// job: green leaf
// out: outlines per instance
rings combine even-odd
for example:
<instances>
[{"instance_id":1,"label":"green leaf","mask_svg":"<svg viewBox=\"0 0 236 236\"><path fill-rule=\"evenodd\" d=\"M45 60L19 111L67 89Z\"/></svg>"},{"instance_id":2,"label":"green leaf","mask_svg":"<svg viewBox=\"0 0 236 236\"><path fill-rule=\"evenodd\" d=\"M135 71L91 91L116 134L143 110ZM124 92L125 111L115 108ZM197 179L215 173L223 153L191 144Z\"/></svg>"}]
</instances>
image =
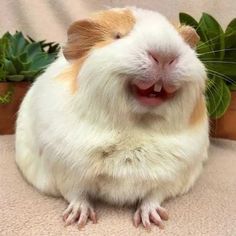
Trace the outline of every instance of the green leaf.
<instances>
[{"instance_id":1,"label":"green leaf","mask_svg":"<svg viewBox=\"0 0 236 236\"><path fill-rule=\"evenodd\" d=\"M1 53L4 57L5 59L5 57L8 58L13 54L12 50L13 50L11 46L10 47L12 40L13 42L12 35L8 32L6 33L5 33L1 39L1 48L2 52Z\"/></svg>"},{"instance_id":2,"label":"green leaf","mask_svg":"<svg viewBox=\"0 0 236 236\"><path fill-rule=\"evenodd\" d=\"M23 71L24 67L22 63L19 58L18 58L14 56L12 56L11 60L14 65L15 69L16 69L16 73L19 73L22 69Z\"/></svg>"},{"instance_id":3,"label":"green leaf","mask_svg":"<svg viewBox=\"0 0 236 236\"><path fill-rule=\"evenodd\" d=\"M185 13L181 12L180 14L179 12L179 19L181 24L188 25L194 27L196 30L198 27L198 22L191 16Z\"/></svg>"},{"instance_id":4,"label":"green leaf","mask_svg":"<svg viewBox=\"0 0 236 236\"><path fill-rule=\"evenodd\" d=\"M12 61L7 60L9 59L4 58L3 62L4 64L3 63L3 68L6 72L6 74L16 74L16 70L13 63L12 62Z\"/></svg>"},{"instance_id":5,"label":"green leaf","mask_svg":"<svg viewBox=\"0 0 236 236\"><path fill-rule=\"evenodd\" d=\"M8 41L6 37L4 38L3 36L0 40L0 64L2 64L2 60L6 57L6 50L8 45Z\"/></svg>"},{"instance_id":6,"label":"green leaf","mask_svg":"<svg viewBox=\"0 0 236 236\"><path fill-rule=\"evenodd\" d=\"M7 32L1 37L6 39L9 40L10 40L14 37L8 32Z\"/></svg>"},{"instance_id":7,"label":"green leaf","mask_svg":"<svg viewBox=\"0 0 236 236\"><path fill-rule=\"evenodd\" d=\"M24 75L7 75L8 82L9 81L19 82L24 80Z\"/></svg>"},{"instance_id":8,"label":"green leaf","mask_svg":"<svg viewBox=\"0 0 236 236\"><path fill-rule=\"evenodd\" d=\"M42 52L42 50L40 44L41 43L33 43L29 44L26 48L26 50L25 50L27 54L29 59L32 60L33 58L34 57L38 54Z\"/></svg>"},{"instance_id":9,"label":"green leaf","mask_svg":"<svg viewBox=\"0 0 236 236\"><path fill-rule=\"evenodd\" d=\"M233 61L236 62L236 18L232 20L227 27L225 33L225 49L226 47L225 54L225 60L229 61Z\"/></svg>"},{"instance_id":10,"label":"green leaf","mask_svg":"<svg viewBox=\"0 0 236 236\"><path fill-rule=\"evenodd\" d=\"M30 67L30 69L34 70L36 69L43 68L41 69L47 68L45 67L49 65L48 64L52 63L55 59L55 55L51 54L39 53L41 54L38 54L34 57Z\"/></svg>"},{"instance_id":11,"label":"green leaf","mask_svg":"<svg viewBox=\"0 0 236 236\"><path fill-rule=\"evenodd\" d=\"M26 46L27 44L28 46L28 42L25 39L22 33L21 32L17 32L13 37L14 37L15 43L15 55L19 55L19 54L23 53Z\"/></svg>"},{"instance_id":12,"label":"green leaf","mask_svg":"<svg viewBox=\"0 0 236 236\"><path fill-rule=\"evenodd\" d=\"M212 53L212 49L210 45L206 43L205 43L202 41L200 41L197 46L196 51L198 55L199 59L204 60L206 59L207 60L210 58L215 58L215 55L213 51Z\"/></svg>"},{"instance_id":13,"label":"green leaf","mask_svg":"<svg viewBox=\"0 0 236 236\"><path fill-rule=\"evenodd\" d=\"M32 79L37 75L39 71L37 70L33 70L35 71L21 71L20 74L25 76L23 77L27 79Z\"/></svg>"},{"instance_id":14,"label":"green leaf","mask_svg":"<svg viewBox=\"0 0 236 236\"><path fill-rule=\"evenodd\" d=\"M214 61L210 62L205 62L205 65L208 70L212 71L217 72L223 75L222 77L226 76L227 77L236 77L236 62L218 61L216 59L215 63Z\"/></svg>"},{"instance_id":15,"label":"green leaf","mask_svg":"<svg viewBox=\"0 0 236 236\"><path fill-rule=\"evenodd\" d=\"M179 15L179 19L181 24L192 26L196 31L199 36L201 41L207 41L205 40L206 38L204 34L199 26L199 23L191 16L185 13L181 12Z\"/></svg>"},{"instance_id":16,"label":"green leaf","mask_svg":"<svg viewBox=\"0 0 236 236\"><path fill-rule=\"evenodd\" d=\"M19 60L23 63L27 63L29 58L28 57L27 53L26 52L22 53L19 57Z\"/></svg>"},{"instance_id":17,"label":"green leaf","mask_svg":"<svg viewBox=\"0 0 236 236\"><path fill-rule=\"evenodd\" d=\"M211 118L215 118L215 119L219 118L224 114L228 107L230 103L231 99L231 95L230 91L228 87L222 79L217 79L215 76L212 81L214 81L214 85L210 87L207 91L207 101L208 111Z\"/></svg>"},{"instance_id":18,"label":"green leaf","mask_svg":"<svg viewBox=\"0 0 236 236\"><path fill-rule=\"evenodd\" d=\"M204 12L199 22L199 26L204 35L203 40L206 43L210 46L212 52L214 52L214 55L220 59L223 59L224 55L224 50L225 46L224 39L224 33L219 23L210 15Z\"/></svg>"},{"instance_id":19,"label":"green leaf","mask_svg":"<svg viewBox=\"0 0 236 236\"><path fill-rule=\"evenodd\" d=\"M0 68L0 82L5 82L6 80L6 72L1 66Z\"/></svg>"},{"instance_id":20,"label":"green leaf","mask_svg":"<svg viewBox=\"0 0 236 236\"><path fill-rule=\"evenodd\" d=\"M225 44L226 48L231 48L236 46L236 18L232 20L227 27L225 33Z\"/></svg>"}]
</instances>

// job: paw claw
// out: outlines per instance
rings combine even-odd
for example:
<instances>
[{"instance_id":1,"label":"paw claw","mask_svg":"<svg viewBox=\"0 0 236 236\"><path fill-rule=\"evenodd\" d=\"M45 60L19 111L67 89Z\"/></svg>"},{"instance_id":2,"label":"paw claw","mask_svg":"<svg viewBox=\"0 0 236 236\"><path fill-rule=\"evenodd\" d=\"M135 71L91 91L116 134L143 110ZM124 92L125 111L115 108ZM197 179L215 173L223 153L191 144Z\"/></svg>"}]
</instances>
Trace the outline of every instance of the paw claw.
<instances>
[{"instance_id":1,"label":"paw claw","mask_svg":"<svg viewBox=\"0 0 236 236\"><path fill-rule=\"evenodd\" d=\"M84 218L80 218L78 222L78 228L81 229L86 225L88 218L86 215Z\"/></svg>"},{"instance_id":2,"label":"paw claw","mask_svg":"<svg viewBox=\"0 0 236 236\"><path fill-rule=\"evenodd\" d=\"M92 210L90 210L89 218L91 219L94 224L98 223L97 222L97 218L96 213Z\"/></svg>"},{"instance_id":3,"label":"paw claw","mask_svg":"<svg viewBox=\"0 0 236 236\"><path fill-rule=\"evenodd\" d=\"M146 229L149 230L151 229L151 223L146 221L143 223L143 224Z\"/></svg>"},{"instance_id":4,"label":"paw claw","mask_svg":"<svg viewBox=\"0 0 236 236\"><path fill-rule=\"evenodd\" d=\"M162 219L166 221L169 219L168 213L167 212L165 208L158 206L160 207L156 207L158 208L156 209L161 218Z\"/></svg>"},{"instance_id":5,"label":"paw claw","mask_svg":"<svg viewBox=\"0 0 236 236\"><path fill-rule=\"evenodd\" d=\"M71 202L67 208L63 213L63 221L65 222L64 226L67 226L72 224L78 221L78 226L80 229L84 227L87 223L89 216L93 223L95 223L97 222L96 217L96 215L93 209L89 204L88 202Z\"/></svg>"},{"instance_id":6,"label":"paw claw","mask_svg":"<svg viewBox=\"0 0 236 236\"><path fill-rule=\"evenodd\" d=\"M153 223L161 228L164 226L160 216L159 215L156 210L153 210L150 214L150 216L149 216L151 220Z\"/></svg>"},{"instance_id":7,"label":"paw claw","mask_svg":"<svg viewBox=\"0 0 236 236\"><path fill-rule=\"evenodd\" d=\"M140 210L137 210L134 215L133 219L133 223L135 227L139 227L138 226L141 222Z\"/></svg>"},{"instance_id":8,"label":"paw claw","mask_svg":"<svg viewBox=\"0 0 236 236\"><path fill-rule=\"evenodd\" d=\"M168 215L166 210L158 205L159 206L156 206L152 204L142 204L136 211L133 218L133 222L135 227L139 227L138 226L142 221L143 227L149 230L151 229L151 225L150 221L156 225L161 229L165 228L162 220L166 220L168 219Z\"/></svg>"}]
</instances>

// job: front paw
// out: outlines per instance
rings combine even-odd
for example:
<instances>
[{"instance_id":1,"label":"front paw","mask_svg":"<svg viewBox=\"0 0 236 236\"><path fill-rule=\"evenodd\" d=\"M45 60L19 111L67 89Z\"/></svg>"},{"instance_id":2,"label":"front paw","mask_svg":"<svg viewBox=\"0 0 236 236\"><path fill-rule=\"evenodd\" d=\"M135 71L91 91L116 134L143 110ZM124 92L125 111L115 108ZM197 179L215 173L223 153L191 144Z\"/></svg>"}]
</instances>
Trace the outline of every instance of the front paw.
<instances>
[{"instance_id":1,"label":"front paw","mask_svg":"<svg viewBox=\"0 0 236 236\"><path fill-rule=\"evenodd\" d=\"M89 218L91 219L93 223L97 223L96 214L93 208L89 202L87 201L80 201L76 200L78 201L73 201L71 202L63 213L63 219L64 221L66 226L74 223L77 222L79 228L81 228L85 226Z\"/></svg>"},{"instance_id":2,"label":"front paw","mask_svg":"<svg viewBox=\"0 0 236 236\"><path fill-rule=\"evenodd\" d=\"M168 214L165 208L161 207L160 204L151 202L146 202L144 201L137 209L134 215L133 220L134 226L137 227L142 221L143 226L148 229L150 229L151 225L151 222L158 226L161 229L165 228L164 227L163 220L168 220Z\"/></svg>"}]
</instances>

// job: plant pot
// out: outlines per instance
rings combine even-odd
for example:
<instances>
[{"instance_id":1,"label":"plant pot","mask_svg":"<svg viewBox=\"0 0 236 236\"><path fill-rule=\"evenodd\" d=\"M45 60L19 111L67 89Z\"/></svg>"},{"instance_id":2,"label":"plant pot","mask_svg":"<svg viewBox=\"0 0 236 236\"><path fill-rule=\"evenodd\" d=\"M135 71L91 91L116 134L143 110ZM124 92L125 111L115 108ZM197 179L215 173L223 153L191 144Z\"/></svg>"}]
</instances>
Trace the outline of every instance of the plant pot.
<instances>
[{"instance_id":1,"label":"plant pot","mask_svg":"<svg viewBox=\"0 0 236 236\"><path fill-rule=\"evenodd\" d=\"M236 91L232 91L231 94L231 102L225 114L221 118L214 120L213 118L211 121L211 133L212 137L229 139L236 140Z\"/></svg>"},{"instance_id":2,"label":"plant pot","mask_svg":"<svg viewBox=\"0 0 236 236\"><path fill-rule=\"evenodd\" d=\"M0 82L0 94L1 98L5 97L6 99L5 100L1 99L0 104L0 135L7 134L13 134L15 131L15 123L18 110L22 100L25 95L31 84L30 82ZM7 94L10 96L3 96Z\"/></svg>"}]
</instances>

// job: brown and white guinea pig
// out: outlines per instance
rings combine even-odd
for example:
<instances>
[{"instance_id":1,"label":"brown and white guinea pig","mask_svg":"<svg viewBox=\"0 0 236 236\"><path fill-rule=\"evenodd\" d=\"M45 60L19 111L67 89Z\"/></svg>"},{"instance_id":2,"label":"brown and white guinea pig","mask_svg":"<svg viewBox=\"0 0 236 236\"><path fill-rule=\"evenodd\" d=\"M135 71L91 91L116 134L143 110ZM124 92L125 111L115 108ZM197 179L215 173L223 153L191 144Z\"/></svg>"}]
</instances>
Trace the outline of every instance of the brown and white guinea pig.
<instances>
[{"instance_id":1,"label":"brown and white guinea pig","mask_svg":"<svg viewBox=\"0 0 236 236\"><path fill-rule=\"evenodd\" d=\"M204 66L198 59L194 50L198 37L194 29L188 26L175 27L164 17L157 12L131 7L130 8L112 9L99 12L86 19L75 22L68 30L68 42L61 56L40 76L30 89L21 106L18 116L16 134L16 162L26 179L39 190L47 194L64 197L70 204L63 214L66 224L77 222L80 227L84 226L89 218L96 223L96 216L92 202L96 198L109 203L121 205L137 205L133 220L136 227L141 223L148 228L152 222L162 228L164 220L168 218L167 211L160 205L164 200L188 192L201 172L203 163L207 158L207 151L209 143L208 130L208 120L204 95L206 75Z\"/></svg>"}]
</instances>

